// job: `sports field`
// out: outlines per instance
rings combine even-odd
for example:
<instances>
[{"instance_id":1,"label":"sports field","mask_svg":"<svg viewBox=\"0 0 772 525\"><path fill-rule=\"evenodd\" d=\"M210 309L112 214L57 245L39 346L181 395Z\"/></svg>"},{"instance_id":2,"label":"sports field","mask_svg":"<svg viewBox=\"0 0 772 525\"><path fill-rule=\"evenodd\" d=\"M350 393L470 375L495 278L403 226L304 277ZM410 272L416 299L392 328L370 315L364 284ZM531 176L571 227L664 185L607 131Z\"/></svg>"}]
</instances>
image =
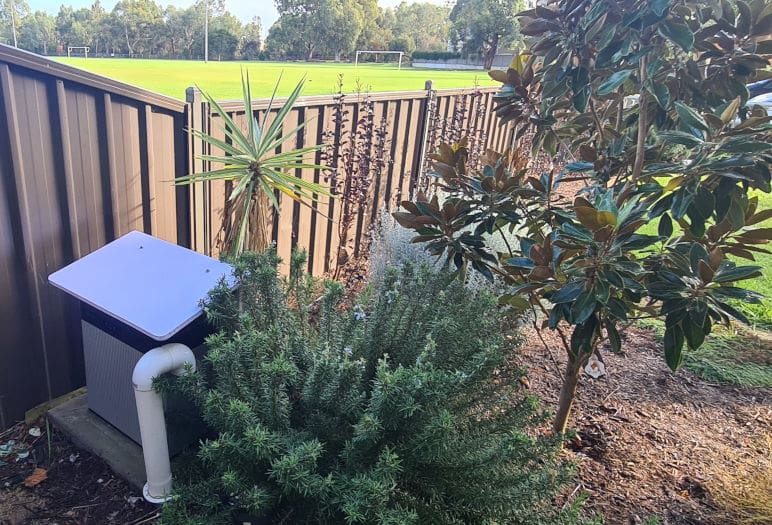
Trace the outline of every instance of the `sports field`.
<instances>
[{"instance_id":1,"label":"sports field","mask_svg":"<svg viewBox=\"0 0 772 525\"><path fill-rule=\"evenodd\" d=\"M343 74L344 92L375 91L423 90L426 80L433 80L436 89L496 85L484 71L452 71L417 69L405 65L400 71L394 64L375 64L359 65L336 63L262 62L204 62L175 60L101 59L59 58L61 62L146 88L169 96L184 100L186 87L196 85L221 100L241 98L240 74L242 69L249 71L254 97L269 97L280 75L283 75L278 96L287 95L305 74L307 80L303 95L327 95L337 92L338 75Z\"/></svg>"}]
</instances>

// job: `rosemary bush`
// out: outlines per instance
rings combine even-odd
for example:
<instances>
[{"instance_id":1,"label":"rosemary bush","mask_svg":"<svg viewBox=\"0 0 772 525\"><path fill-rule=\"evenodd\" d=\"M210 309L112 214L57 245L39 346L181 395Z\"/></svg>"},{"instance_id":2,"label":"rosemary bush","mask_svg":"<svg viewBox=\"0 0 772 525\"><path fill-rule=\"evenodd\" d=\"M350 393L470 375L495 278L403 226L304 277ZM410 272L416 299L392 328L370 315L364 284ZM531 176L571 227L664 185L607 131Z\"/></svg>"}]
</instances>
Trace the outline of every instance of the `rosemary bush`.
<instances>
[{"instance_id":1,"label":"rosemary bush","mask_svg":"<svg viewBox=\"0 0 772 525\"><path fill-rule=\"evenodd\" d=\"M180 390L195 401L212 433L201 443L195 463L178 486L178 496L163 508L164 524L230 522L235 512L246 512L255 523L572 523L577 505L564 512L553 509L549 502L571 473L557 458L557 442L535 430L544 420L533 397L520 391L520 372L504 359L514 343L504 338L495 299L484 293L474 293L447 276L408 264L401 270L391 270L352 307L343 306L344 290L339 283L327 283L323 288L303 274L304 256L293 255L289 279L277 277L278 257L271 251L261 255L245 254L234 261L238 288L233 292L223 285L213 291L205 310L222 331L209 339L210 350L199 371L158 386Z\"/></svg>"}]
</instances>

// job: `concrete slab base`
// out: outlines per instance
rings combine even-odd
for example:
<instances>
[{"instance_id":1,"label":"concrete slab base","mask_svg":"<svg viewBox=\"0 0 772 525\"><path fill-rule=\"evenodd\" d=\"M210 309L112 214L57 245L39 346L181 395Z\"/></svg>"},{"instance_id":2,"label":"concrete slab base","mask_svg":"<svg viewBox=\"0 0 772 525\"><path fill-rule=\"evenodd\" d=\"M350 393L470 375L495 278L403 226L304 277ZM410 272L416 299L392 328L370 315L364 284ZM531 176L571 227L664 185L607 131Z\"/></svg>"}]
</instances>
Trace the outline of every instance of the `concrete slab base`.
<instances>
[{"instance_id":1,"label":"concrete slab base","mask_svg":"<svg viewBox=\"0 0 772 525\"><path fill-rule=\"evenodd\" d=\"M87 392L49 410L48 416L53 425L69 437L75 445L92 453L104 460L114 472L123 478L134 488L141 491L146 481L143 456L141 447L87 408Z\"/></svg>"}]
</instances>

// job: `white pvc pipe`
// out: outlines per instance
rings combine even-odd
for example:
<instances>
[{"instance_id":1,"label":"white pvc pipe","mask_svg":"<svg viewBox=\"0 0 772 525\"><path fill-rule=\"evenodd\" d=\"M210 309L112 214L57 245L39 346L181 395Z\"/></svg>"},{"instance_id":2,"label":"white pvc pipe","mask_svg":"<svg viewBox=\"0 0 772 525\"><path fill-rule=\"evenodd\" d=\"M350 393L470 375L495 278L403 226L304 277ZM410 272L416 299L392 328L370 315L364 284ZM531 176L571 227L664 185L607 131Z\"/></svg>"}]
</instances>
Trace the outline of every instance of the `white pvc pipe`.
<instances>
[{"instance_id":1,"label":"white pvc pipe","mask_svg":"<svg viewBox=\"0 0 772 525\"><path fill-rule=\"evenodd\" d=\"M152 382L154 378L168 372L178 375L185 373L185 365L190 364L195 371L195 358L193 353L187 346L177 343L171 343L151 350L144 354L133 370L132 380L134 388L147 481L143 489L144 498L151 503L163 503L171 497L172 480L162 397L153 390Z\"/></svg>"}]
</instances>

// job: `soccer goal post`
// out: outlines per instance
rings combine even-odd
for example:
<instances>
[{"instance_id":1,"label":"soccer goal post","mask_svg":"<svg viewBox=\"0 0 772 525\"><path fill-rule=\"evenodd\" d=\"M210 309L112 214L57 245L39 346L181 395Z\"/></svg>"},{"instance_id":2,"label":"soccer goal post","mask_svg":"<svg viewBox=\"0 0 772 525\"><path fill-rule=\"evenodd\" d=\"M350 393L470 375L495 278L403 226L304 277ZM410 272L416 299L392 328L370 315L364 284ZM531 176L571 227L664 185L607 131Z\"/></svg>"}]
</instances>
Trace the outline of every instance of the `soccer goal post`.
<instances>
[{"instance_id":1,"label":"soccer goal post","mask_svg":"<svg viewBox=\"0 0 772 525\"><path fill-rule=\"evenodd\" d=\"M358 66L358 61L360 54L395 54L399 55L398 69L401 69L402 60L403 58L404 52L400 51L387 51L365 50L356 51L355 60L355 66Z\"/></svg>"},{"instance_id":2,"label":"soccer goal post","mask_svg":"<svg viewBox=\"0 0 772 525\"><path fill-rule=\"evenodd\" d=\"M69 46L68 45L67 50L68 57L71 57L73 51L82 50L84 57L84 58L88 58L88 54L90 49L90 47L86 46Z\"/></svg>"}]
</instances>

